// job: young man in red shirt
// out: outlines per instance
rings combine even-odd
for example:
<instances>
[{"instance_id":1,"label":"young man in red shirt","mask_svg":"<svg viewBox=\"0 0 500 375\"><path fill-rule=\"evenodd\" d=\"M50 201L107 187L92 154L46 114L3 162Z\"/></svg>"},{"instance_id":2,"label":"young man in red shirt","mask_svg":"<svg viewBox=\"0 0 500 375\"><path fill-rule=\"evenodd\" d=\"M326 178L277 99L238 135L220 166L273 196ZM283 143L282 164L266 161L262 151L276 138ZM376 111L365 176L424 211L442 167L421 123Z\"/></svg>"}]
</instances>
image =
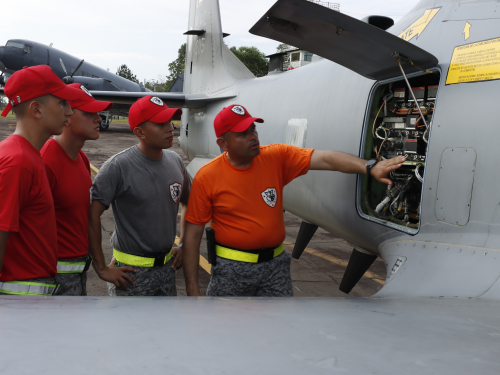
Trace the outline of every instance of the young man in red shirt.
<instances>
[{"instance_id":1,"label":"young man in red shirt","mask_svg":"<svg viewBox=\"0 0 500 375\"><path fill-rule=\"evenodd\" d=\"M4 91L10 102L1 114L5 117L13 108L17 123L15 133L0 143L0 196L3 200L0 209L0 294L37 295L52 295L56 290L55 278L57 271L57 238L54 205L43 161L39 151L51 135L61 134L70 117L73 113L67 101L76 99L82 95L81 91L66 86L47 65L24 68L13 74L6 84Z\"/></svg>"},{"instance_id":2,"label":"young man in red shirt","mask_svg":"<svg viewBox=\"0 0 500 375\"><path fill-rule=\"evenodd\" d=\"M61 134L46 142L41 151L54 201L57 230L58 254L57 274L56 281L59 285L56 295L83 296L87 295L86 289L87 271L92 260L88 252L88 218L90 210L90 189L92 184L89 159L82 150L86 140L95 140L99 138L99 125L101 119L97 112L109 110L112 106L111 102L96 101L85 87L77 82L68 86L81 90L82 95L79 99L69 102L73 115Z\"/></svg>"},{"instance_id":3,"label":"young man in red shirt","mask_svg":"<svg viewBox=\"0 0 500 375\"><path fill-rule=\"evenodd\" d=\"M405 159L401 157L382 161L376 165L349 154L333 151L320 151L281 144L260 146L257 130L254 122L262 123L263 119L252 117L241 105L231 105L220 112L213 121L218 144L225 152L201 168L194 179L186 217L186 230L184 246L185 272L187 295L200 296L198 281L199 247L205 225L209 220L215 233L216 251L216 264L212 266L211 278L207 291L208 296L293 296L292 283L290 273L290 257L284 250L285 230L282 199L284 186L295 178L305 174L310 170L329 170L347 173L369 173L383 183L392 183L387 178L388 174L401 166Z\"/></svg>"}]
</instances>

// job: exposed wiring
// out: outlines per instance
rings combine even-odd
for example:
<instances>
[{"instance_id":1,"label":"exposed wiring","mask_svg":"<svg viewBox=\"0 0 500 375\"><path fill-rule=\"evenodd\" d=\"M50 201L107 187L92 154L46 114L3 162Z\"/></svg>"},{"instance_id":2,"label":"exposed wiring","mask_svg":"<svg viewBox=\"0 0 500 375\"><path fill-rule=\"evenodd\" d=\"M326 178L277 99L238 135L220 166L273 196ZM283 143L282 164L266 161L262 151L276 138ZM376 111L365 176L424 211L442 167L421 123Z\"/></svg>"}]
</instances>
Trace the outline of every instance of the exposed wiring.
<instances>
[{"instance_id":1,"label":"exposed wiring","mask_svg":"<svg viewBox=\"0 0 500 375\"><path fill-rule=\"evenodd\" d=\"M418 164L416 167L415 171L415 175L419 182L423 183L423 177L420 175L419 170L421 166L422 168L422 164Z\"/></svg>"},{"instance_id":2,"label":"exposed wiring","mask_svg":"<svg viewBox=\"0 0 500 375\"><path fill-rule=\"evenodd\" d=\"M388 138L387 129L382 127L383 126L381 126L376 129L375 134L377 138L383 140ZM381 137L378 133L379 129L385 130L384 131L385 134L384 137Z\"/></svg>"},{"instance_id":3,"label":"exposed wiring","mask_svg":"<svg viewBox=\"0 0 500 375\"><path fill-rule=\"evenodd\" d=\"M372 137L375 137L375 126L376 120L377 120L380 113L380 112L384 106L385 102L383 102L377 113L377 115L375 117L372 128Z\"/></svg>"},{"instance_id":4,"label":"exposed wiring","mask_svg":"<svg viewBox=\"0 0 500 375\"><path fill-rule=\"evenodd\" d=\"M415 129L417 129L419 127L418 124L422 118L420 115L415 123Z\"/></svg>"},{"instance_id":5,"label":"exposed wiring","mask_svg":"<svg viewBox=\"0 0 500 375\"><path fill-rule=\"evenodd\" d=\"M423 140L427 143L428 143L428 139L426 139L426 133L428 136L429 132L429 129L427 128L422 137Z\"/></svg>"},{"instance_id":6,"label":"exposed wiring","mask_svg":"<svg viewBox=\"0 0 500 375\"><path fill-rule=\"evenodd\" d=\"M389 138L385 138L381 144L378 150L377 155L377 159L378 161L382 160L380 158L380 153L382 149L382 147L387 140Z\"/></svg>"}]
</instances>

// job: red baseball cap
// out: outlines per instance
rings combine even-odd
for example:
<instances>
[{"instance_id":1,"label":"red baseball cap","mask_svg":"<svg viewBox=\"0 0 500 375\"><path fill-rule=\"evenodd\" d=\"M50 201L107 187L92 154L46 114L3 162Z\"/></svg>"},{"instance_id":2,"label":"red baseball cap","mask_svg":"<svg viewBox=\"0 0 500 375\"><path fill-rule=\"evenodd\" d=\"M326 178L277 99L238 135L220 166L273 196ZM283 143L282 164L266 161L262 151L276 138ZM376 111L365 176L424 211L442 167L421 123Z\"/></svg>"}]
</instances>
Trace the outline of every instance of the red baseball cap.
<instances>
[{"instance_id":1,"label":"red baseball cap","mask_svg":"<svg viewBox=\"0 0 500 375\"><path fill-rule=\"evenodd\" d=\"M79 110L91 113L97 113L103 111L109 110L114 105L110 102L104 101L97 101L88 90L86 87L79 83L74 83L67 86L69 86L82 91L83 95L78 99L69 101L69 104L72 109L79 109Z\"/></svg>"},{"instance_id":2,"label":"red baseball cap","mask_svg":"<svg viewBox=\"0 0 500 375\"><path fill-rule=\"evenodd\" d=\"M65 100L74 100L79 98L82 94L82 92L66 85L52 70L48 65L37 65L39 66L26 67L14 73L8 80L3 91L9 100L8 104L0 115L5 117L14 106L42 96L50 94Z\"/></svg>"},{"instance_id":3,"label":"red baseball cap","mask_svg":"<svg viewBox=\"0 0 500 375\"><path fill-rule=\"evenodd\" d=\"M217 138L229 131L238 132L243 132L247 130L254 122L262 123L265 121L260 118L252 117L248 112L245 107L235 104L228 107L226 107L218 113L214 120L214 127Z\"/></svg>"},{"instance_id":4,"label":"red baseball cap","mask_svg":"<svg viewBox=\"0 0 500 375\"><path fill-rule=\"evenodd\" d=\"M132 130L139 125L147 121L150 121L156 123L163 123L169 121L172 117L182 115L182 110L178 108L170 108L164 104L162 100L157 97L150 95L148 95L136 101L131 107L129 111L129 121L130 129Z\"/></svg>"}]
</instances>

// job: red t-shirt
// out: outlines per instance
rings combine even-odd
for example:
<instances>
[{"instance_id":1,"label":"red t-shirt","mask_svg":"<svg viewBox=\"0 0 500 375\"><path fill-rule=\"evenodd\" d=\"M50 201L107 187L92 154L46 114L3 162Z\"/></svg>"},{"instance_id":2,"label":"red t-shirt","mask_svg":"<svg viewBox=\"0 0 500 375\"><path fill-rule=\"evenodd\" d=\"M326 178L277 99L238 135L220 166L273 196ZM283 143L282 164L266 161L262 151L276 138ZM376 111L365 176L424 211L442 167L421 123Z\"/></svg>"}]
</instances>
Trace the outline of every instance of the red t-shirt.
<instances>
[{"instance_id":1,"label":"red t-shirt","mask_svg":"<svg viewBox=\"0 0 500 375\"><path fill-rule=\"evenodd\" d=\"M50 139L41 150L41 154L46 166L47 175L54 200L57 227L58 255L59 259L70 258L78 258L88 254L88 218L90 210L90 190L92 183L90 175L90 166L88 158L84 152L80 150L77 160L72 160L56 140Z\"/></svg>"},{"instance_id":2,"label":"red t-shirt","mask_svg":"<svg viewBox=\"0 0 500 375\"><path fill-rule=\"evenodd\" d=\"M244 250L249 250L276 246L282 243L286 236L283 212L283 187L295 178L306 173L309 169L311 156L314 150L300 148L282 144L260 146L261 154L254 158L250 167L243 169L234 168L228 161L225 152L201 168L196 175L193 181L186 216L186 220L194 224L203 225L211 220L211 227L215 232L215 240L222 245Z\"/></svg>"},{"instance_id":3,"label":"red t-shirt","mask_svg":"<svg viewBox=\"0 0 500 375\"><path fill-rule=\"evenodd\" d=\"M0 143L0 230L10 233L6 248L3 266L0 276L0 281L14 281L55 276L57 272L57 238L54 206L51 192L47 178L43 161L39 152L24 137L17 135L12 135Z\"/></svg>"}]
</instances>

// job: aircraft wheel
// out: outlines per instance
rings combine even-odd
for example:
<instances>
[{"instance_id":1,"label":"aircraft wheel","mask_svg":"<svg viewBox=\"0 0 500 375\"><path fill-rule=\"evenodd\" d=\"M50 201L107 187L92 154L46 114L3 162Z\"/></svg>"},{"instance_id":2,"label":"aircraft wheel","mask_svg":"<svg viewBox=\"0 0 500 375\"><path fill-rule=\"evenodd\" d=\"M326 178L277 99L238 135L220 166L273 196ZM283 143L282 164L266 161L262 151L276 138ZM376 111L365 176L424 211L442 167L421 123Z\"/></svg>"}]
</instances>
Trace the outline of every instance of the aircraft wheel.
<instances>
[{"instance_id":1,"label":"aircraft wheel","mask_svg":"<svg viewBox=\"0 0 500 375\"><path fill-rule=\"evenodd\" d=\"M103 119L102 120L99 126L99 130L102 131L107 131L109 127L109 122L106 117L107 116L101 115L99 116Z\"/></svg>"}]
</instances>

